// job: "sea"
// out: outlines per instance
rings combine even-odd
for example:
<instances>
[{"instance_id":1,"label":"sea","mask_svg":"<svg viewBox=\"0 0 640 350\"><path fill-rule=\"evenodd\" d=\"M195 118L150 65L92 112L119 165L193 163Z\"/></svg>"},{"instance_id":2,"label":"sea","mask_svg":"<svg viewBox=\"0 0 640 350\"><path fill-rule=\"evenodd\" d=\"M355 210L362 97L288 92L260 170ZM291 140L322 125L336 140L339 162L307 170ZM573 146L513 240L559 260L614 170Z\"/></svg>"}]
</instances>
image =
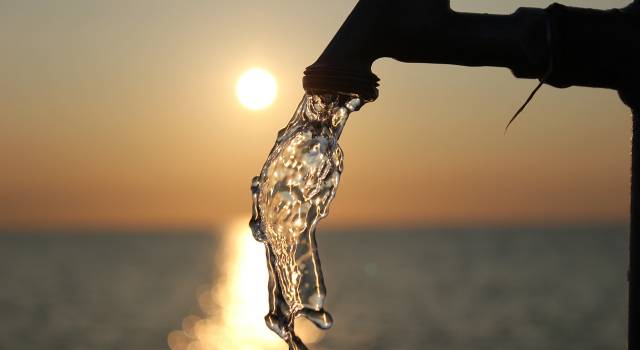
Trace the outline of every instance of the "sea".
<instances>
[{"instance_id":1,"label":"sea","mask_svg":"<svg viewBox=\"0 0 640 350\"><path fill-rule=\"evenodd\" d=\"M322 333L302 323L299 332L312 350L347 349L475 349L559 349L626 349L628 235L625 224L485 228L320 229L317 236L327 290L326 308L336 321L332 329ZM196 231L121 232L106 231L74 232L5 232L0 235L0 349L111 349L124 350L161 349L182 350L287 349L285 344L267 330L261 318L266 314L267 289L264 250L244 226L212 232Z\"/></svg>"}]
</instances>

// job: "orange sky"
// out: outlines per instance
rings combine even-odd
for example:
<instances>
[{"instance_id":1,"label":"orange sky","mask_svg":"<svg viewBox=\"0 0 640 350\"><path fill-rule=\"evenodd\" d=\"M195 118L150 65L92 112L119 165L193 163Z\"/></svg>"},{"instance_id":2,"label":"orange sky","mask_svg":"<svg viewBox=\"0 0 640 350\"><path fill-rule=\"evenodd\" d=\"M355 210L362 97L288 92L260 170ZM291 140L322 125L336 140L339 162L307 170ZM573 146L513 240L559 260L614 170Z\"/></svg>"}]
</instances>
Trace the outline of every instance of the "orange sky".
<instances>
[{"instance_id":1,"label":"orange sky","mask_svg":"<svg viewBox=\"0 0 640 350\"><path fill-rule=\"evenodd\" d=\"M208 227L250 212L249 181L260 169L279 129L288 121L302 94L301 75L305 67L315 61L356 1L235 1L106 1L100 2L11 0L0 3L0 127L0 228L101 227ZM577 88L561 90L545 86L505 137L502 127L535 85L535 81L514 79L506 69L477 69L435 65L403 64L386 59L374 63L374 71L381 79L380 98L351 117L341 141L345 156L345 173L327 225L401 224L498 224L590 221L622 221L627 219L630 122L629 113L612 91ZM234 83L241 73L254 65L270 70L279 82L279 96L271 108L258 112L245 110L234 97ZM452 1L456 10L507 13L520 6L547 6L551 1L474 1ZM630 1L564 1L568 4L605 8L623 6Z\"/></svg>"}]
</instances>

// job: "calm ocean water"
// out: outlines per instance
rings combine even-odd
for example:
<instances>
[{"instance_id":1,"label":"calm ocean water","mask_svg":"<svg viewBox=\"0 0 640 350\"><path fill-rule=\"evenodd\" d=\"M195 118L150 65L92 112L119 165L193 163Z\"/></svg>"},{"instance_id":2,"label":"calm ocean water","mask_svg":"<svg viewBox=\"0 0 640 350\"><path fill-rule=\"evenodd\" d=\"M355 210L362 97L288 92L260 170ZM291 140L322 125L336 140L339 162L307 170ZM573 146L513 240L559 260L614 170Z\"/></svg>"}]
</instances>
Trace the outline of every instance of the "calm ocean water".
<instances>
[{"instance_id":1,"label":"calm ocean water","mask_svg":"<svg viewBox=\"0 0 640 350\"><path fill-rule=\"evenodd\" d=\"M493 229L318 232L318 239L328 293L327 308L334 316L335 325L312 349L624 349L626 336L626 282L627 240L625 226ZM234 344L229 338L248 335L237 328L245 327L225 311L225 305L209 305L204 295L220 301L220 286L230 285L231 298L237 302L230 310L250 310L251 300L237 299L249 292L249 298L267 298L263 279L252 276L252 265L264 264L264 257L228 259L232 256L242 257L243 244L253 247L254 242L228 245L238 234L161 234L21 235L8 233L0 237L0 349L168 349L168 339L174 349L211 349L211 342ZM202 334L211 331L208 345L183 343L182 333ZM272 348L253 345L218 345L212 348ZM260 323L265 310L257 310L253 316Z\"/></svg>"}]
</instances>

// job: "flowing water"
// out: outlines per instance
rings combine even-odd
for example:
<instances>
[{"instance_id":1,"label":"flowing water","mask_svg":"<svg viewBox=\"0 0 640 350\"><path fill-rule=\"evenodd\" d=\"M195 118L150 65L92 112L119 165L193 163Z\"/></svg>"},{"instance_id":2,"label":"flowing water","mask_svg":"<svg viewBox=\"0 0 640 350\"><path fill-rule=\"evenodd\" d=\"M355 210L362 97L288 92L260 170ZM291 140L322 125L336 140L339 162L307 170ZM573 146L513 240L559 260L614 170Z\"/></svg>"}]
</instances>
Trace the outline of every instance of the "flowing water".
<instances>
[{"instance_id":1,"label":"flowing water","mask_svg":"<svg viewBox=\"0 0 640 350\"><path fill-rule=\"evenodd\" d=\"M323 330L332 327L332 316L323 308L326 292L315 237L315 231L318 221L327 215L329 206L335 195L343 167L343 155L338 140L350 113L359 109L362 103L359 98L345 95L326 94L322 95L305 95L287 126L279 131L277 139L259 175L252 180L253 214L250 224L255 239L265 244L269 274L268 290L269 294L269 312L265 317L266 325L288 343L291 349L307 349L294 332L294 319L302 315Z\"/></svg>"}]
</instances>

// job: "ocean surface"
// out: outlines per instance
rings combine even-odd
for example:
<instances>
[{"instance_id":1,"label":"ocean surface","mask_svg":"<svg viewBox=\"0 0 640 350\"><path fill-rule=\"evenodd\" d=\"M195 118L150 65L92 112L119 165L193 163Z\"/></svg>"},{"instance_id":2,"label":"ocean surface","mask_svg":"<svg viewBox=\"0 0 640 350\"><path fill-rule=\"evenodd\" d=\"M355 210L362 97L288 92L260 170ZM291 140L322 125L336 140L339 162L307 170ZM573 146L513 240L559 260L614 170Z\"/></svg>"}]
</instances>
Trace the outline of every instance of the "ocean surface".
<instances>
[{"instance_id":1,"label":"ocean surface","mask_svg":"<svg viewBox=\"0 0 640 350\"><path fill-rule=\"evenodd\" d=\"M450 229L319 231L317 236L328 293L326 309L332 313L336 324L327 332L303 332L302 337L312 338L310 349L520 349L625 349L626 340L626 301L627 236L625 226L563 227L552 228ZM265 329L262 320L266 310L265 262L261 245L251 240L249 230L239 229L214 234L174 232L131 234L114 232L25 234L9 233L0 236L0 349L165 349L182 350L223 349L287 349Z\"/></svg>"}]
</instances>

